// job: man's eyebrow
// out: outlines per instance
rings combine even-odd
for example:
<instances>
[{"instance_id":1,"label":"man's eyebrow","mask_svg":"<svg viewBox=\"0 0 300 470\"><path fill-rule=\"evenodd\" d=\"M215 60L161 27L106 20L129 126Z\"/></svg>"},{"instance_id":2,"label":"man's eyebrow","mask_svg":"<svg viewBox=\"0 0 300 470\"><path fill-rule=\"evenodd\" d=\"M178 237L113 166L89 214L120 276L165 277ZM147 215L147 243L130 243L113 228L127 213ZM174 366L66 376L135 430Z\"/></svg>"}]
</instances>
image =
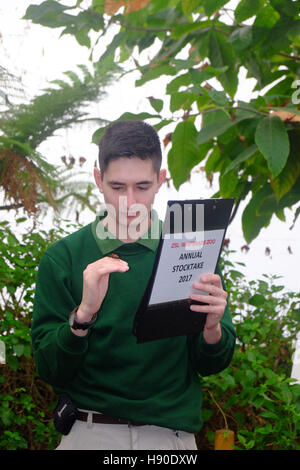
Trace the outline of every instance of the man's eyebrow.
<instances>
[{"instance_id":1,"label":"man's eyebrow","mask_svg":"<svg viewBox=\"0 0 300 470\"><path fill-rule=\"evenodd\" d=\"M126 183L119 182L114 180L110 180L109 182L108 180L108 184L115 185L123 185Z\"/></svg>"},{"instance_id":2,"label":"man's eyebrow","mask_svg":"<svg viewBox=\"0 0 300 470\"><path fill-rule=\"evenodd\" d=\"M109 179L108 184L113 185L119 185L124 186L125 184L125 183L113 180L110 180ZM148 185L153 183L153 182L148 180L144 180L142 181L136 182L137 185L145 185L149 184Z\"/></svg>"}]
</instances>

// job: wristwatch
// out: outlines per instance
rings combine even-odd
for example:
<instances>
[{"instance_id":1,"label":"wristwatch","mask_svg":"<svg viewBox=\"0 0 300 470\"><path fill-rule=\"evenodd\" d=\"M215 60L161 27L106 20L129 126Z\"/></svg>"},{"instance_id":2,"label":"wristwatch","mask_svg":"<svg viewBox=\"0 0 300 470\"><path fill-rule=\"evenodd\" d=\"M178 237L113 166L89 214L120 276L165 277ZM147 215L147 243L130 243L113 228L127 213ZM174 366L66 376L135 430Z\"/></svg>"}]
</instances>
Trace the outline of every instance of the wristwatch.
<instances>
[{"instance_id":1,"label":"wristwatch","mask_svg":"<svg viewBox=\"0 0 300 470\"><path fill-rule=\"evenodd\" d=\"M97 313L94 314L89 322L81 322L81 323L78 321L76 313L77 313L79 306L77 306L71 313L69 319L69 324L72 329L77 330L86 330L90 327L96 322L97 318Z\"/></svg>"}]
</instances>

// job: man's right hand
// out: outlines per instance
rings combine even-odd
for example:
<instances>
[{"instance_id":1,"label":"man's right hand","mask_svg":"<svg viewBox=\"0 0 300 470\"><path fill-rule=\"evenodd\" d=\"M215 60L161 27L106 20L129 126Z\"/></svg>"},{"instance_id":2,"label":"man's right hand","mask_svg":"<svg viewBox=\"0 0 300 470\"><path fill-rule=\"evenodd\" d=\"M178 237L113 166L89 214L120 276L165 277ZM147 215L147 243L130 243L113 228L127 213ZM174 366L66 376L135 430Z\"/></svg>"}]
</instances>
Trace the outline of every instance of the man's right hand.
<instances>
[{"instance_id":1,"label":"man's right hand","mask_svg":"<svg viewBox=\"0 0 300 470\"><path fill-rule=\"evenodd\" d=\"M108 289L109 275L114 272L119 272L123 273L129 270L128 263L118 258L108 256L89 264L83 272L83 289L82 300L76 314L78 322L89 322L94 314L97 313L101 306L106 295ZM87 333L87 331L75 330L71 330L75 333L81 336Z\"/></svg>"}]
</instances>

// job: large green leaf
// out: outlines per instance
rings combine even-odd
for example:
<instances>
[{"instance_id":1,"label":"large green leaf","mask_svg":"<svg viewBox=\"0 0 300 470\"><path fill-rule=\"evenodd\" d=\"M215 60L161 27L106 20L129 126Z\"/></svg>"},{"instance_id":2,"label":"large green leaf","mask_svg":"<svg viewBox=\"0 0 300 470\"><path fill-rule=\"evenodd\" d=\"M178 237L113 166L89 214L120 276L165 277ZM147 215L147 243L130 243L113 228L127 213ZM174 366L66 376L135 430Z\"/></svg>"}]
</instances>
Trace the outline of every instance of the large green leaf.
<instances>
[{"instance_id":1,"label":"large green leaf","mask_svg":"<svg viewBox=\"0 0 300 470\"><path fill-rule=\"evenodd\" d=\"M236 51L240 51L245 49L249 47L252 41L252 27L250 26L244 26L242 27L234 30L233 32L228 39L228 42L232 44L232 45Z\"/></svg>"},{"instance_id":2,"label":"large green leaf","mask_svg":"<svg viewBox=\"0 0 300 470\"><path fill-rule=\"evenodd\" d=\"M289 153L289 138L284 124L279 117L276 116L272 117L267 117L261 120L257 127L255 134L255 142L261 152L267 161L270 170L274 178L278 176L286 165Z\"/></svg>"},{"instance_id":3,"label":"large green leaf","mask_svg":"<svg viewBox=\"0 0 300 470\"><path fill-rule=\"evenodd\" d=\"M217 137L223 134L232 127L237 125L241 121L249 118L248 114L246 113L232 120L225 111L221 110L216 110L218 111L213 111L206 114L203 120L203 126L199 133L197 138L198 144L202 144L211 140L215 137Z\"/></svg>"},{"instance_id":4,"label":"large green leaf","mask_svg":"<svg viewBox=\"0 0 300 470\"><path fill-rule=\"evenodd\" d=\"M198 136L198 143L201 144L209 141L218 136L222 134L234 124L229 120L225 121L221 122L220 122L215 125L210 125L206 127L202 128Z\"/></svg>"},{"instance_id":5,"label":"large green leaf","mask_svg":"<svg viewBox=\"0 0 300 470\"><path fill-rule=\"evenodd\" d=\"M163 100L152 97L148 97L150 104L156 112L160 113L162 111L163 105Z\"/></svg>"},{"instance_id":6,"label":"large green leaf","mask_svg":"<svg viewBox=\"0 0 300 470\"><path fill-rule=\"evenodd\" d=\"M161 66L156 66L152 68L143 74L142 78L136 81L135 84L137 86L141 86L145 83L160 77L163 75L176 75L176 71L175 67L168 65L159 65Z\"/></svg>"},{"instance_id":7,"label":"large green leaf","mask_svg":"<svg viewBox=\"0 0 300 470\"><path fill-rule=\"evenodd\" d=\"M242 227L245 240L249 243L257 237L261 229L269 224L273 213L274 207L268 212L261 213L260 208L261 203L268 198L273 197L276 206L276 201L275 196L270 186L271 185L265 185L258 190L252 197L250 201L244 210L242 216Z\"/></svg>"},{"instance_id":8,"label":"large green leaf","mask_svg":"<svg viewBox=\"0 0 300 470\"><path fill-rule=\"evenodd\" d=\"M69 7L65 5L63 5L58 2L54 0L46 0L39 5L30 5L27 9L24 19L39 20L45 15L51 13L60 13L69 8L73 8L74 7Z\"/></svg>"},{"instance_id":9,"label":"large green leaf","mask_svg":"<svg viewBox=\"0 0 300 470\"><path fill-rule=\"evenodd\" d=\"M207 88L202 88L203 93L209 95L210 99L211 97L212 102L219 106L227 106L230 104L228 99L224 91L218 91L213 89Z\"/></svg>"},{"instance_id":10,"label":"large green leaf","mask_svg":"<svg viewBox=\"0 0 300 470\"><path fill-rule=\"evenodd\" d=\"M203 0L202 2L204 6L205 13L209 16L216 12L216 11L230 1L228 0Z\"/></svg>"},{"instance_id":11,"label":"large green leaf","mask_svg":"<svg viewBox=\"0 0 300 470\"><path fill-rule=\"evenodd\" d=\"M186 87L191 84L190 83L191 79L189 73L185 73L185 74L180 75L175 78L168 83L166 89L167 94L171 94L178 91L180 87L184 86L185 87Z\"/></svg>"},{"instance_id":12,"label":"large green leaf","mask_svg":"<svg viewBox=\"0 0 300 470\"><path fill-rule=\"evenodd\" d=\"M255 19L252 27L252 31L253 39L254 43L258 43L264 40L268 33L271 28L276 24L280 17L277 11L269 4L267 4L259 11Z\"/></svg>"},{"instance_id":13,"label":"large green leaf","mask_svg":"<svg viewBox=\"0 0 300 470\"><path fill-rule=\"evenodd\" d=\"M290 43L288 36L288 34L298 23L291 18L283 16L278 21L272 28L268 33L264 41L262 42L260 50L260 55L265 59L271 58L275 54L283 50L288 50Z\"/></svg>"},{"instance_id":14,"label":"large green leaf","mask_svg":"<svg viewBox=\"0 0 300 470\"><path fill-rule=\"evenodd\" d=\"M218 32L212 30L210 35L209 42L209 56L212 66L216 68L219 68L227 66L228 68L225 72L218 77L218 79L221 83L227 93L233 98L236 92L238 84L237 72L236 65L237 65L236 58L233 51L232 45L228 43L222 34Z\"/></svg>"},{"instance_id":15,"label":"large green leaf","mask_svg":"<svg viewBox=\"0 0 300 470\"><path fill-rule=\"evenodd\" d=\"M185 35L197 30L207 28L211 25L209 21L196 21L198 22L191 23L187 22L174 27L171 34L171 38L177 39L184 35Z\"/></svg>"},{"instance_id":16,"label":"large green leaf","mask_svg":"<svg viewBox=\"0 0 300 470\"><path fill-rule=\"evenodd\" d=\"M27 9L24 19L31 19L33 23L37 23L49 27L57 27L66 25L69 21L74 21L74 16L64 13L64 11L70 9L74 8L74 6L70 7L61 4L56 1L52 0L47 0L38 5L30 5Z\"/></svg>"},{"instance_id":17,"label":"large green leaf","mask_svg":"<svg viewBox=\"0 0 300 470\"><path fill-rule=\"evenodd\" d=\"M213 146L212 151L206 161L205 166L205 170L207 178L211 178L211 173L215 172L219 170L219 165L221 165L221 162L222 158L220 150L218 146Z\"/></svg>"},{"instance_id":18,"label":"large green leaf","mask_svg":"<svg viewBox=\"0 0 300 470\"><path fill-rule=\"evenodd\" d=\"M195 100L196 102L199 97L199 96L195 94L191 93L177 92L179 93L174 93L171 95L170 106L170 110L173 114L176 110L183 109L188 109L192 104Z\"/></svg>"},{"instance_id":19,"label":"large green leaf","mask_svg":"<svg viewBox=\"0 0 300 470\"><path fill-rule=\"evenodd\" d=\"M227 71L228 67L229 66L225 66L221 68L215 68L210 66L206 66L203 70L191 69L189 70L190 78L193 84L196 85L200 86L202 82L206 81L214 77L217 77Z\"/></svg>"},{"instance_id":20,"label":"large green leaf","mask_svg":"<svg viewBox=\"0 0 300 470\"><path fill-rule=\"evenodd\" d=\"M255 15L260 8L262 7L265 2L265 0L241 0L235 9L235 13L234 14L236 22L240 23L251 17Z\"/></svg>"},{"instance_id":21,"label":"large green leaf","mask_svg":"<svg viewBox=\"0 0 300 470\"><path fill-rule=\"evenodd\" d=\"M99 64L108 57L114 57L116 49L121 45L126 37L126 34L122 32L118 33L120 34L116 34L110 43L105 49L105 51L102 55L100 59Z\"/></svg>"},{"instance_id":22,"label":"large green leaf","mask_svg":"<svg viewBox=\"0 0 300 470\"><path fill-rule=\"evenodd\" d=\"M193 167L201 161L206 155L210 147L210 144L205 144L200 147L197 143L197 131L192 121L187 120L182 122L177 125L175 130L172 135L172 147L168 155L168 167L176 189L187 180Z\"/></svg>"},{"instance_id":23,"label":"large green leaf","mask_svg":"<svg viewBox=\"0 0 300 470\"><path fill-rule=\"evenodd\" d=\"M234 196L234 192L239 182L238 174L233 169L232 171L226 174L225 173L221 174L220 173L219 181L220 193L221 197L225 198L232 197Z\"/></svg>"},{"instance_id":24,"label":"large green leaf","mask_svg":"<svg viewBox=\"0 0 300 470\"><path fill-rule=\"evenodd\" d=\"M282 15L293 16L299 15L299 2L291 0L270 0L271 5Z\"/></svg>"},{"instance_id":25,"label":"large green leaf","mask_svg":"<svg viewBox=\"0 0 300 470\"><path fill-rule=\"evenodd\" d=\"M182 0L181 3L182 10L185 15L187 15L194 11L194 10L199 8L199 0Z\"/></svg>"},{"instance_id":26,"label":"large green leaf","mask_svg":"<svg viewBox=\"0 0 300 470\"><path fill-rule=\"evenodd\" d=\"M237 169L240 165L242 163L254 155L254 154L257 150L257 146L254 144L253 144L238 155L226 169L224 172L224 175L234 169L237 170Z\"/></svg>"},{"instance_id":27,"label":"large green leaf","mask_svg":"<svg viewBox=\"0 0 300 470\"><path fill-rule=\"evenodd\" d=\"M300 140L300 135L296 130L290 133L290 154L287 163L282 171L277 178L275 178L271 185L278 200L280 200L283 196L289 192L294 185L298 179L300 175L300 160L299 156ZM300 200L300 193L299 198Z\"/></svg>"}]
</instances>

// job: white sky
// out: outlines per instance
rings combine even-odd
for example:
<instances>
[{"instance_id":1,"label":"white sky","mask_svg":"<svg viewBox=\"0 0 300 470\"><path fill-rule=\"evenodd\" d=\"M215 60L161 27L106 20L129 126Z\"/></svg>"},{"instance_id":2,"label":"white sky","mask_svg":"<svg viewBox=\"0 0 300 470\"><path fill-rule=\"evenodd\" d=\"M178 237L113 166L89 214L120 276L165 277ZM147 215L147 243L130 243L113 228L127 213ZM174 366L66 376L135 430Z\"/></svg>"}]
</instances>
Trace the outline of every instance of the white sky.
<instances>
[{"instance_id":1,"label":"white sky","mask_svg":"<svg viewBox=\"0 0 300 470\"><path fill-rule=\"evenodd\" d=\"M79 46L73 37L67 35L59 38L59 31L32 24L21 19L31 1L25 0L0 0L1 65L21 77L29 96L36 94L51 80L62 78L62 72L69 70L76 70L76 64L88 63L89 52L86 47ZM243 270L249 279L261 278L262 274L275 274L283 276L280 283L289 289L299 291L300 229L300 222L298 221L293 231L289 230L293 219L292 214L286 209L287 222L283 223L273 217L270 227L261 231L258 239L251 243L248 254L241 252L241 247L246 244L242 234L240 219L244 203L240 208L237 217L228 229L227 236L230 240L230 249L238 251L233 259L244 262L246 266ZM163 97L166 80L162 79L157 83L151 82L143 87L135 88L133 74L119 81L109 91L109 95L103 102L95 103L91 108L91 115L113 120L126 111L135 113L145 111L155 113L148 103L147 96ZM97 147L90 143L92 134L98 125L85 125L72 130L58 132L56 137L45 142L40 149L43 154L48 156L49 161L61 164L60 156L69 153L77 158L82 155L90 161L85 168L89 170L92 178L92 171L97 154ZM201 173L194 173L190 182L182 185L179 190L163 187L157 197L155 207L163 218L167 199L191 199L211 197L217 188L217 175L212 189ZM243 78L238 93L239 98L248 101L254 85L254 81ZM80 215L80 223L89 223L94 217L89 210ZM160 134L161 139L169 131L166 127ZM265 248L270 247L271 255L265 256ZM2 211L0 215L2 219L9 215ZM294 255L288 254L289 245ZM166 155L164 155L164 165L166 168ZM36 5L43 2L36 0ZM65 4L71 3L65 0Z\"/></svg>"}]
</instances>

